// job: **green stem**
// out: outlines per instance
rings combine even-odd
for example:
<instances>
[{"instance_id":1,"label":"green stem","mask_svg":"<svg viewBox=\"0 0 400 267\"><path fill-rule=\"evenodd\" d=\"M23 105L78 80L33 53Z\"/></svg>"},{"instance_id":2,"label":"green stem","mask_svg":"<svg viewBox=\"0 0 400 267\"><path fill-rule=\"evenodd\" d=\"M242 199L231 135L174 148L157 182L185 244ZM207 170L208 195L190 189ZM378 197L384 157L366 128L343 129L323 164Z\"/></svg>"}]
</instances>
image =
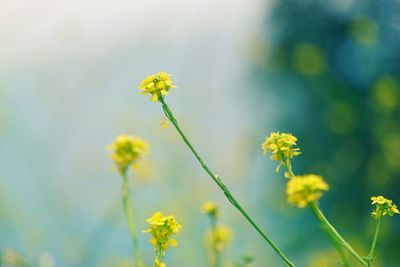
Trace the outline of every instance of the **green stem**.
<instances>
[{"instance_id":1,"label":"green stem","mask_svg":"<svg viewBox=\"0 0 400 267\"><path fill-rule=\"evenodd\" d=\"M163 259L163 251L161 245L162 244L158 244L156 251L156 258L155 262L158 262L158 264L161 264ZM155 263L154 265L156 265Z\"/></svg>"},{"instance_id":2,"label":"green stem","mask_svg":"<svg viewBox=\"0 0 400 267\"><path fill-rule=\"evenodd\" d=\"M295 178L295 175L293 171L292 170L292 166L290 162L288 163L287 164L286 159L283 163L283 164L287 170L289 174L290 178L289 176L289 179L294 178Z\"/></svg>"},{"instance_id":3,"label":"green stem","mask_svg":"<svg viewBox=\"0 0 400 267\"><path fill-rule=\"evenodd\" d=\"M342 261L343 266L347 267L351 267L352 266L349 262L345 251L343 246L338 242L337 243L337 239L330 231L326 231L332 243L339 255Z\"/></svg>"},{"instance_id":4,"label":"green stem","mask_svg":"<svg viewBox=\"0 0 400 267\"><path fill-rule=\"evenodd\" d=\"M126 170L122 172L121 171L122 181L122 200L125 214L129 228L131 236L133 248L133 251L135 259L135 263L136 267L143 267L143 264L140 253L138 243L134 218L132 210L132 206L130 198L130 193L128 179L127 175L127 171Z\"/></svg>"},{"instance_id":5,"label":"green stem","mask_svg":"<svg viewBox=\"0 0 400 267\"><path fill-rule=\"evenodd\" d=\"M211 228L212 238L212 243L213 259L212 266L216 267L220 267L221 265L221 256L219 250L218 252L217 243L217 219L215 214L211 214L209 215Z\"/></svg>"},{"instance_id":6,"label":"green stem","mask_svg":"<svg viewBox=\"0 0 400 267\"><path fill-rule=\"evenodd\" d=\"M373 257L374 252L376 245L376 244L378 237L382 218L379 218L377 222L377 223L375 231L374 237L369 254L367 257L368 261L368 266L371 266L371 264L374 258Z\"/></svg>"},{"instance_id":7,"label":"green stem","mask_svg":"<svg viewBox=\"0 0 400 267\"><path fill-rule=\"evenodd\" d=\"M181 129L178 123L165 101L163 97L160 97L159 100L162 104L163 109L165 114L174 126L182 138L185 143L189 148L196 158L202 167L211 178L218 186L223 192L227 198L235 208L239 210L239 211L263 238L273 249L282 259L288 266L295 266L287 257L273 242L259 227L247 213L237 201L233 196L225 184L221 180L220 178L211 171L199 155L185 135Z\"/></svg>"},{"instance_id":8,"label":"green stem","mask_svg":"<svg viewBox=\"0 0 400 267\"><path fill-rule=\"evenodd\" d=\"M319 221L322 227L327 233L331 238L334 243L343 247L347 250L364 266L368 266L368 263L351 247L337 231L329 222L326 218L322 212L318 207L315 202L308 203L310 208L313 213Z\"/></svg>"}]
</instances>

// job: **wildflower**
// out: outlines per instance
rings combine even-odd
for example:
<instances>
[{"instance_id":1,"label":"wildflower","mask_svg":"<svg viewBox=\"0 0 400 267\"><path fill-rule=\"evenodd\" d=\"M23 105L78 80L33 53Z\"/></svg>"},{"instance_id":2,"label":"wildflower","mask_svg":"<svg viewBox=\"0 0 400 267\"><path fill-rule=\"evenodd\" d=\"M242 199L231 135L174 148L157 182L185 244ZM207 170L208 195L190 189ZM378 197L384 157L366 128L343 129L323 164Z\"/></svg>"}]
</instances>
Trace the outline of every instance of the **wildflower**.
<instances>
[{"instance_id":1,"label":"wildflower","mask_svg":"<svg viewBox=\"0 0 400 267\"><path fill-rule=\"evenodd\" d=\"M149 233L153 236L151 237L150 242L155 249L157 255L153 266L165 267L166 266L162 261L162 257L164 256L167 249L169 245L174 247L177 245L177 241L174 239L170 239L172 235L178 233L182 227L175 219L172 215L165 216L160 212L155 212L147 221L151 226L143 232Z\"/></svg>"},{"instance_id":2,"label":"wildflower","mask_svg":"<svg viewBox=\"0 0 400 267\"><path fill-rule=\"evenodd\" d=\"M271 160L275 160L280 162L276 170L278 172L281 166L284 165L290 169L291 169L291 159L296 156L300 155L300 148L294 148L297 144L296 145L297 138L291 134L285 133L273 132L267 137L266 137L265 141L262 145L264 155L271 153ZM285 174L286 178L290 176Z\"/></svg>"},{"instance_id":3,"label":"wildflower","mask_svg":"<svg viewBox=\"0 0 400 267\"><path fill-rule=\"evenodd\" d=\"M143 94L150 94L151 96L151 101L156 101L164 95L167 95L170 89L172 88L176 88L171 79L171 75L165 72L160 72L148 76L140 83L139 88Z\"/></svg>"},{"instance_id":4,"label":"wildflower","mask_svg":"<svg viewBox=\"0 0 400 267\"><path fill-rule=\"evenodd\" d=\"M329 186L323 179L321 176L312 174L301 176L296 176L289 180L287 184L286 192L288 197L288 202L301 208L305 207L308 203L316 201L322 196L323 192L329 190Z\"/></svg>"},{"instance_id":5,"label":"wildflower","mask_svg":"<svg viewBox=\"0 0 400 267\"><path fill-rule=\"evenodd\" d=\"M148 152L149 147L147 143L141 139L124 134L118 136L115 140L108 148L112 151L111 158L117 166L119 171L122 173L126 172L127 168L131 165L135 163L142 155Z\"/></svg>"},{"instance_id":6,"label":"wildflower","mask_svg":"<svg viewBox=\"0 0 400 267\"><path fill-rule=\"evenodd\" d=\"M225 225L220 224L219 226L218 224L214 230L207 231L206 240L210 247L214 247L215 249L219 251L223 251L232 240L233 238L233 232L231 228Z\"/></svg>"},{"instance_id":7,"label":"wildflower","mask_svg":"<svg viewBox=\"0 0 400 267\"><path fill-rule=\"evenodd\" d=\"M207 202L204 202L201 209L203 213L212 216L216 216L218 212L218 208L216 204L214 202L210 201L205 201Z\"/></svg>"},{"instance_id":8,"label":"wildflower","mask_svg":"<svg viewBox=\"0 0 400 267\"><path fill-rule=\"evenodd\" d=\"M372 198L371 196L372 205L376 205L374 210L371 212L373 218L378 219L379 219L386 215L393 216L395 215L393 214L400 214L400 213L397 207L393 202L394 201L384 198L386 197L380 196L373 196Z\"/></svg>"}]
</instances>

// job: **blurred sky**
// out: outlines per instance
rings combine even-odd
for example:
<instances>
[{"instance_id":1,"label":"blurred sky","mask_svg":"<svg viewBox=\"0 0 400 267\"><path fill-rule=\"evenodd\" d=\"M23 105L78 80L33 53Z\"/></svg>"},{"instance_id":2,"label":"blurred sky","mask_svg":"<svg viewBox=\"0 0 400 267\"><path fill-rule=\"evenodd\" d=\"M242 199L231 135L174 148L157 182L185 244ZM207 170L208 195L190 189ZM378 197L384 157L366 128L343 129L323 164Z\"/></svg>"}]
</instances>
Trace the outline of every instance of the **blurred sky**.
<instances>
[{"instance_id":1,"label":"blurred sky","mask_svg":"<svg viewBox=\"0 0 400 267\"><path fill-rule=\"evenodd\" d=\"M172 73L174 81L179 88L171 92L167 99L183 127L216 172L221 175L243 203L280 243L284 243L285 237L273 231L272 219L262 218L269 208L259 192L269 189L255 189L251 185L274 177L260 173L260 166L269 161L261 156L260 144L271 129L259 129L258 124L260 120L265 124L269 118L259 118L260 110L274 110L273 100L264 99L262 103L248 88L254 84L247 76L252 43L257 37L268 2L258 0L220 1L106 1L102 0L36 1L0 0L0 170L1 228L0 249L14 248L34 262L45 252L50 252L57 266L115 266L119 260L131 257L131 246L119 199L120 179L114 171L105 148L119 133L127 133L141 137L151 144L151 154L147 157L148 172L145 178L134 180L133 201L140 229L146 228L145 219L156 210L174 214L184 227L178 238L180 245L168 252L167 262L174 266L204 266L207 261L202 238L208 222L198 210L204 200L215 199L224 209L222 220L241 232L235 234L235 244L228 256L236 260L245 252L256 254L259 263L267 260L273 264L277 259L239 214L231 208L217 188L209 180L172 129L161 130L159 123L163 117L160 105L139 94L137 86L146 75L162 70ZM140 241L147 263L151 263L153 254L146 235L140 234Z\"/></svg>"}]
</instances>

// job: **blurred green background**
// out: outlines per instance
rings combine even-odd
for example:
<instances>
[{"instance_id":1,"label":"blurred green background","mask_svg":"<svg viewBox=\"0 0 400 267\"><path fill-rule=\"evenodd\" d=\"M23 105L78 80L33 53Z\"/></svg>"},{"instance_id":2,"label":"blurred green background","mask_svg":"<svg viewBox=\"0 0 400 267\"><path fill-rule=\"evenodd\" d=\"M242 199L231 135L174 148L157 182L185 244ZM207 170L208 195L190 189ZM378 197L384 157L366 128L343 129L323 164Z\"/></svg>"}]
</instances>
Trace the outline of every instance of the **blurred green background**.
<instances>
[{"instance_id":1,"label":"blurred green background","mask_svg":"<svg viewBox=\"0 0 400 267\"><path fill-rule=\"evenodd\" d=\"M184 227L177 237L179 245L167 252L166 262L171 266L208 266L204 237L209 221L199 210L205 200L215 200L222 209L221 222L233 228L234 238L224 255L227 267L247 252L255 256L254 266L283 266L280 260L227 201L202 170L172 128L162 129L159 122L163 119L160 105L139 94L137 86L146 75L162 70L172 73L178 88L168 96L168 102L190 138L213 170L217 172L252 216L299 266L338 266L338 259L329 242L308 210L291 207L286 203L284 178L274 172L275 164L262 155L261 144L271 131L291 132L298 137L303 154L292 162L296 173L317 173L323 175L332 188L322 199L321 206L332 223L363 255L367 255L375 226L370 214L370 196L381 194L400 204L400 53L400 29L399 2L394 0L368 1L338 0L222 1L155 1L93 1L17 1L3 0L0 16L0 247L3 262L21 257L30 266L132 266L131 244L119 197L120 179L113 170L106 148L120 132L139 136L150 143L151 152L133 179L133 202L139 230L147 228L145 219L156 210L173 214ZM399 267L400 234L400 218L385 218L377 248L377 266ZM147 234L139 234L141 250L149 267L154 255Z\"/></svg>"}]
</instances>

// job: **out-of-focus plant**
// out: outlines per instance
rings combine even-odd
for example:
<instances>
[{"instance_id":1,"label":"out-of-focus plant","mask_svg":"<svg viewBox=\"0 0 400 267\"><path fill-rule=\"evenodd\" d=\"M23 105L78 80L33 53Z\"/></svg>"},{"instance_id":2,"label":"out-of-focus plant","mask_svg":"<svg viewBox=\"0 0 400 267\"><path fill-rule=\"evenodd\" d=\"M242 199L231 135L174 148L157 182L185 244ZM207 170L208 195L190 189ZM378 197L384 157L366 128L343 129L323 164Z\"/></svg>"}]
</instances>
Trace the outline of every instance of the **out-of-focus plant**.
<instances>
[{"instance_id":1,"label":"out-of-focus plant","mask_svg":"<svg viewBox=\"0 0 400 267\"><path fill-rule=\"evenodd\" d=\"M167 118L174 126L183 140L205 171L223 192L226 197L233 206L237 209L272 248L288 266L295 266L282 251L265 233L255 222L239 203L228 188L222 181L221 178L212 171L200 156L191 143L181 128L178 122L165 100L165 96L168 95L171 88L176 88L171 79L171 75L165 72L159 72L148 76L140 83L139 88L143 94L147 94L151 96L151 101L158 101L161 103L164 113Z\"/></svg>"},{"instance_id":2,"label":"out-of-focus plant","mask_svg":"<svg viewBox=\"0 0 400 267\"><path fill-rule=\"evenodd\" d=\"M170 245L174 247L178 245L176 239L171 238L174 234L178 233L182 227L175 219L173 215L165 216L160 212L155 212L147 221L151 226L143 232L150 233L152 237L149 242L153 245L156 255L154 262L154 267L166 267L166 265L163 261L163 257L165 256L165 253L169 246Z\"/></svg>"},{"instance_id":3,"label":"out-of-focus plant","mask_svg":"<svg viewBox=\"0 0 400 267\"><path fill-rule=\"evenodd\" d=\"M28 267L32 266L32 265L22 254L15 250L13 249L9 248L2 251L0 253L0 266L9 267Z\"/></svg>"},{"instance_id":4,"label":"out-of-focus plant","mask_svg":"<svg viewBox=\"0 0 400 267\"><path fill-rule=\"evenodd\" d=\"M318 202L325 191L329 190L329 186L321 176L313 174L298 176L293 172L291 160L294 157L300 155L299 148L295 148L297 139L296 137L287 133L272 132L266 139L262 146L265 155L270 153L272 160L278 161L279 165L276 171L278 172L281 165L286 167L285 177L288 178L286 190L288 202L300 208L309 207L312 212L320 223L322 228L326 233L340 256L344 266L351 266L345 251L346 250L356 258L361 265L366 266L371 266L373 259L373 255L379 231L381 218L386 215L392 216L400 213L395 204L391 201L381 196L375 197L371 197L372 204L376 205L372 215L378 221L377 226L369 255L365 257L360 256L353 248L338 232L334 227L327 219L321 210Z\"/></svg>"},{"instance_id":5,"label":"out-of-focus plant","mask_svg":"<svg viewBox=\"0 0 400 267\"><path fill-rule=\"evenodd\" d=\"M122 134L115 139L115 140L109 147L112 153L111 158L114 162L118 171L122 178L122 186L121 193L125 216L128 223L132 241L136 267L142 267L143 265L139 248L135 222L130 195L130 190L128 176L128 171L129 167L134 166L141 157L148 152L149 148L148 144L141 139L126 134Z\"/></svg>"},{"instance_id":6,"label":"out-of-focus plant","mask_svg":"<svg viewBox=\"0 0 400 267\"><path fill-rule=\"evenodd\" d=\"M202 212L207 215L210 221L210 230L206 232L206 237L205 239L207 247L211 252L210 258L211 262L211 266L215 267L219 267L223 266L222 253L226 247L231 241L233 237L233 233L230 227L218 223L219 210L217 206L214 202L208 201L202 204Z\"/></svg>"}]
</instances>

